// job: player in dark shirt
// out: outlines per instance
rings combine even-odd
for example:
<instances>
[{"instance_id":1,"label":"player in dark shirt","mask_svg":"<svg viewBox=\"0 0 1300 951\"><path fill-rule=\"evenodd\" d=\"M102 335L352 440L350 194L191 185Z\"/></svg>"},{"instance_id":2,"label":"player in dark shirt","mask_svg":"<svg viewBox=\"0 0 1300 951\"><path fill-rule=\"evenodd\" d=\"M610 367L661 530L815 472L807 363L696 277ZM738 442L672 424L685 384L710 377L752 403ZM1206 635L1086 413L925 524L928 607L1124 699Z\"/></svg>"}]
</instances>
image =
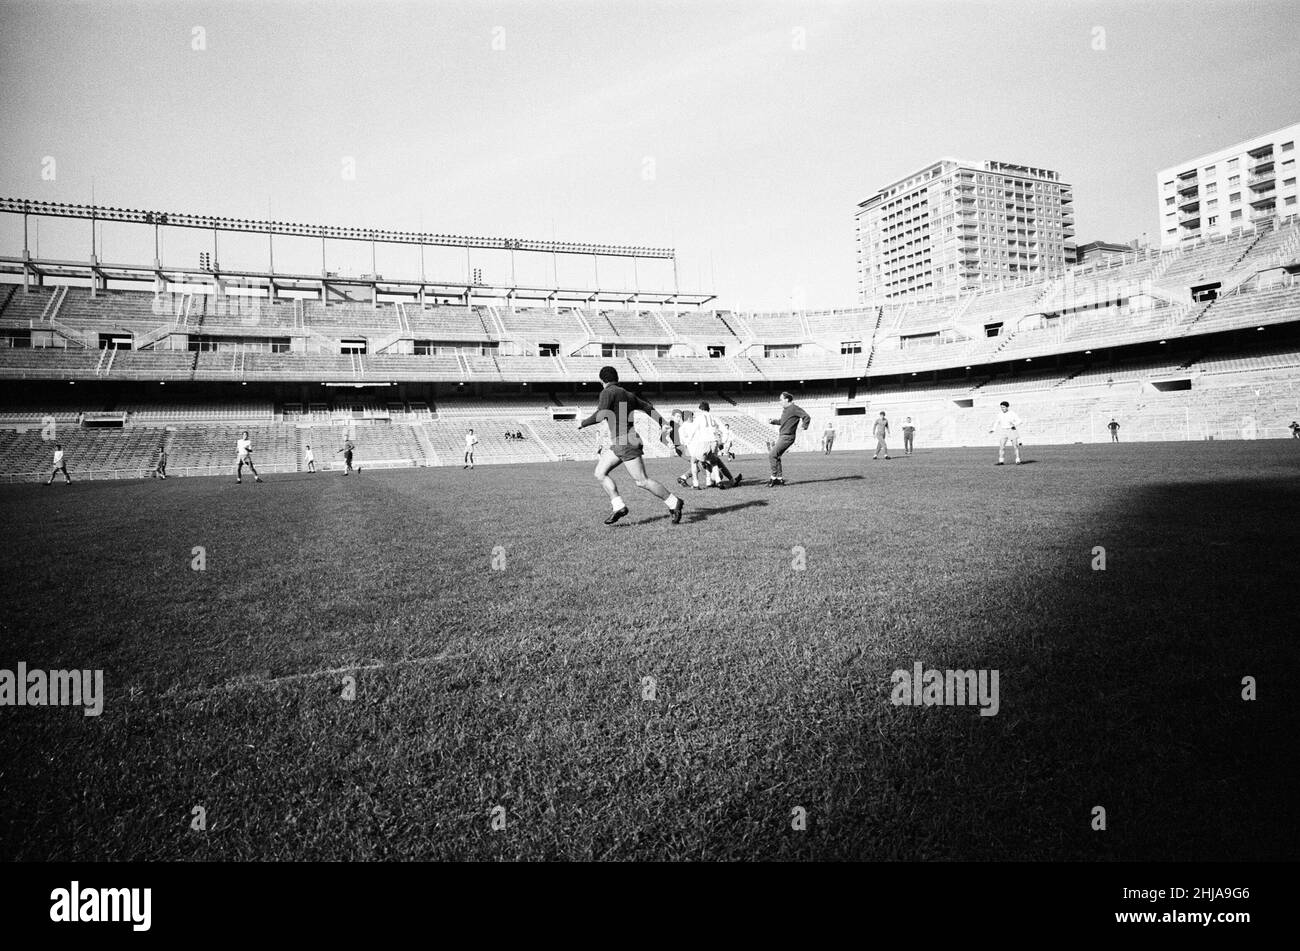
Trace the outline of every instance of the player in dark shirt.
<instances>
[{"instance_id":1,"label":"player in dark shirt","mask_svg":"<svg viewBox=\"0 0 1300 951\"><path fill-rule=\"evenodd\" d=\"M1112 442L1119 442L1118 433L1120 425L1115 418L1113 418L1107 425L1111 435Z\"/></svg>"},{"instance_id":2,"label":"player in dark shirt","mask_svg":"<svg viewBox=\"0 0 1300 951\"><path fill-rule=\"evenodd\" d=\"M797 431L802 420L802 428L807 431L812 419L804 410L793 403L793 395L787 391L781 393L782 415L777 419L773 419L769 422L778 427L778 437L769 452L771 475L768 484L771 487L786 485L783 475L781 457L795 442Z\"/></svg>"},{"instance_id":3,"label":"player in dark shirt","mask_svg":"<svg viewBox=\"0 0 1300 951\"><path fill-rule=\"evenodd\" d=\"M670 512L673 524L679 524L684 506L682 501L646 474L643 459L643 444L632 423L631 414L639 410L663 427L668 424L651 404L618 385L618 374L613 366L604 366L598 375L604 386L595 412L578 424L579 429L605 421L609 427L611 445L601 452L594 474L610 498L612 513L604 522L611 525L630 513L609 474L620 465L625 466L637 485L664 501Z\"/></svg>"},{"instance_id":4,"label":"player in dark shirt","mask_svg":"<svg viewBox=\"0 0 1300 951\"><path fill-rule=\"evenodd\" d=\"M353 460L354 444L350 438L345 438L345 445L337 451L336 454L342 453L344 455L345 469L343 473L344 476L348 475L353 469ZM359 466L356 471L360 471Z\"/></svg>"}]
</instances>

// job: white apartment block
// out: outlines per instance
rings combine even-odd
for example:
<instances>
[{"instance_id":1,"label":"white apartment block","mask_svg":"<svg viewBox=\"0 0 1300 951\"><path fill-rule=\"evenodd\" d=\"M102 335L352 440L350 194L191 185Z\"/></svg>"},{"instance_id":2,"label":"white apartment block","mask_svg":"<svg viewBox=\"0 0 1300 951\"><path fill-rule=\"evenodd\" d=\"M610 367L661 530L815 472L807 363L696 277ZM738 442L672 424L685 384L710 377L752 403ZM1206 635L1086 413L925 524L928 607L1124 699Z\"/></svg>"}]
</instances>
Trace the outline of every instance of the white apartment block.
<instances>
[{"instance_id":1,"label":"white apartment block","mask_svg":"<svg viewBox=\"0 0 1300 951\"><path fill-rule=\"evenodd\" d=\"M1300 123L1176 164L1157 173L1157 180L1162 248L1174 247L1183 241L1226 234L1276 218L1287 218L1300 214L1297 202L1297 144L1300 140Z\"/></svg>"},{"instance_id":2,"label":"white apartment block","mask_svg":"<svg viewBox=\"0 0 1300 951\"><path fill-rule=\"evenodd\" d=\"M1057 171L993 161L975 163L945 158L888 185L857 206L856 228L860 300L864 303L908 295L939 296L974 287L996 285L1061 272L1065 266L1065 242L1074 235L1072 186L1062 182Z\"/></svg>"}]
</instances>

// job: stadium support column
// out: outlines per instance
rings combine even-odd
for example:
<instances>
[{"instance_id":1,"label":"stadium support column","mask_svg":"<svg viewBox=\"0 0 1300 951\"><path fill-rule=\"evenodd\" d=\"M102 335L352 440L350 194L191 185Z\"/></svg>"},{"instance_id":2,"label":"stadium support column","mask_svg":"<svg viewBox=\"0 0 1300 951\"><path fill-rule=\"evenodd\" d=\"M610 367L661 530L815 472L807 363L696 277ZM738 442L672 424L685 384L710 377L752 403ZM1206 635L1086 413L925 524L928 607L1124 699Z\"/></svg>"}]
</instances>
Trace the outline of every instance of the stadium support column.
<instances>
[{"instance_id":1,"label":"stadium support column","mask_svg":"<svg viewBox=\"0 0 1300 951\"><path fill-rule=\"evenodd\" d=\"M24 211L23 218L23 291L29 294L32 290L31 285L31 278L33 275L33 269L30 263L30 254L28 238L28 214Z\"/></svg>"},{"instance_id":2,"label":"stadium support column","mask_svg":"<svg viewBox=\"0 0 1300 951\"><path fill-rule=\"evenodd\" d=\"M268 231L268 273L267 296L269 301L273 303L277 300L277 291L274 273L274 261L273 232Z\"/></svg>"},{"instance_id":3,"label":"stadium support column","mask_svg":"<svg viewBox=\"0 0 1300 951\"><path fill-rule=\"evenodd\" d=\"M329 292L329 287L327 281L328 276L326 260L326 238L322 234L321 241L322 264L321 275L321 286L320 297L322 306L328 306Z\"/></svg>"},{"instance_id":4,"label":"stadium support column","mask_svg":"<svg viewBox=\"0 0 1300 951\"><path fill-rule=\"evenodd\" d=\"M157 297L165 293L166 289L165 281L161 272L159 223L154 222L155 236L155 255L154 262L155 284L154 292Z\"/></svg>"},{"instance_id":5,"label":"stadium support column","mask_svg":"<svg viewBox=\"0 0 1300 951\"><path fill-rule=\"evenodd\" d=\"M423 243L420 243L419 248L420 272L420 277L421 283L417 297L420 308L423 309L426 303L426 296L425 283L427 279L425 269L425 247Z\"/></svg>"}]
</instances>

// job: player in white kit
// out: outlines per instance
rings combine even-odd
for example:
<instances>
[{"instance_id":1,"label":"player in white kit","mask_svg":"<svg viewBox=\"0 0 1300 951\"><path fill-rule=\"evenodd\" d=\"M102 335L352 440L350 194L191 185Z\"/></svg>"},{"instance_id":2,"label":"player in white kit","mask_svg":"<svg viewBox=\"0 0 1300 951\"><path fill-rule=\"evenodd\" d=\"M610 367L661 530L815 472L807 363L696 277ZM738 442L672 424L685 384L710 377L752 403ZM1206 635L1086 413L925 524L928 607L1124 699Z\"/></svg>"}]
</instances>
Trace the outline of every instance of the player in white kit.
<instances>
[{"instance_id":1,"label":"player in white kit","mask_svg":"<svg viewBox=\"0 0 1300 951\"><path fill-rule=\"evenodd\" d=\"M1020 429L1022 422L1018 415L1010 410L1008 401L1002 401L1000 405L1000 412L996 414L993 426L989 432L995 435L998 446L998 459L996 465L1003 465L1005 448L1008 444L1012 446L1014 450L1016 464L1021 464L1020 451Z\"/></svg>"},{"instance_id":2,"label":"player in white kit","mask_svg":"<svg viewBox=\"0 0 1300 951\"><path fill-rule=\"evenodd\" d=\"M57 474L62 473L65 479L65 484L72 484L66 466L65 457L65 453L60 443L56 443L53 455L53 468L49 480L44 484L48 485L51 484Z\"/></svg>"},{"instance_id":3,"label":"player in white kit","mask_svg":"<svg viewBox=\"0 0 1300 951\"><path fill-rule=\"evenodd\" d=\"M254 476L254 480L258 483L262 482L255 468L251 453L251 443L248 432L244 431L241 438L237 442L237 476L236 480L237 484L242 483L242 469L246 464Z\"/></svg>"},{"instance_id":4,"label":"player in white kit","mask_svg":"<svg viewBox=\"0 0 1300 951\"><path fill-rule=\"evenodd\" d=\"M465 437L465 443L464 464L463 468L470 469L474 468L474 446L478 444L479 440L475 434L473 429L469 429Z\"/></svg>"}]
</instances>

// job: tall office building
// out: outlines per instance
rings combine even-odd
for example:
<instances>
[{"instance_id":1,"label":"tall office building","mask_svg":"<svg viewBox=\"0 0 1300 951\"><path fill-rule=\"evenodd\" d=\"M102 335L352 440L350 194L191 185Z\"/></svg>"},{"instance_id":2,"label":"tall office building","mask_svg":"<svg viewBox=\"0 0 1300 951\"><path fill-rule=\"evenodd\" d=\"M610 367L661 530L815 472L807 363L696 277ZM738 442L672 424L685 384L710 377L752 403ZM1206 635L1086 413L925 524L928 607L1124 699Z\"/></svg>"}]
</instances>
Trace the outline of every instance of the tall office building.
<instances>
[{"instance_id":1,"label":"tall office building","mask_svg":"<svg viewBox=\"0 0 1300 951\"><path fill-rule=\"evenodd\" d=\"M1157 173L1157 191L1160 208L1161 244L1164 249L1178 245L1182 241L1225 234L1276 217L1288 217L1300 213L1297 203L1296 143L1300 138L1300 123L1176 164Z\"/></svg>"},{"instance_id":2,"label":"tall office building","mask_svg":"<svg viewBox=\"0 0 1300 951\"><path fill-rule=\"evenodd\" d=\"M945 158L886 186L859 205L856 214L860 300L867 302L908 295L942 295L970 288L1059 272L1065 267L1064 242L1073 236L1072 186L1062 182L1056 171L993 161L974 163Z\"/></svg>"}]
</instances>

